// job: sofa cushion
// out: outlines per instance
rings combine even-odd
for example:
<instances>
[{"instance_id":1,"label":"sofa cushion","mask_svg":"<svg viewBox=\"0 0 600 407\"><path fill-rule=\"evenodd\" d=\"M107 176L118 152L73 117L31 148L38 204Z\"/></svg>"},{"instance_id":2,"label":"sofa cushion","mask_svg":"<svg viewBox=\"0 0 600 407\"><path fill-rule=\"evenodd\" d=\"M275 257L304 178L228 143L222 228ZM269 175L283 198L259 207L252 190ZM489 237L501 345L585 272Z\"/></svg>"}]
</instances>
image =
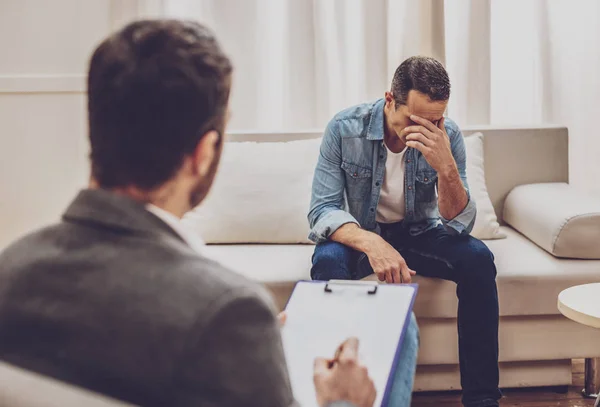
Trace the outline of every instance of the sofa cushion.
<instances>
[{"instance_id":1,"label":"sofa cushion","mask_svg":"<svg viewBox=\"0 0 600 407\"><path fill-rule=\"evenodd\" d=\"M310 271L312 254L315 246L311 245L242 245L207 245L205 253L231 269L245 276L263 283L286 282L294 283L300 280L310 280Z\"/></svg>"},{"instance_id":2,"label":"sofa cushion","mask_svg":"<svg viewBox=\"0 0 600 407\"><path fill-rule=\"evenodd\" d=\"M286 142L233 142L225 143L219 170L210 194L202 205L185 215L183 222L202 236L207 243L311 243L308 239L309 228L307 218L311 195L312 178L319 152L321 139L311 139Z\"/></svg>"},{"instance_id":3,"label":"sofa cushion","mask_svg":"<svg viewBox=\"0 0 600 407\"><path fill-rule=\"evenodd\" d=\"M558 257L567 258L592 259L600 259L600 199L592 196L580 189L565 183L547 183L526 185L516 187L508 196L505 203L504 214L505 221L548 252Z\"/></svg>"},{"instance_id":4,"label":"sofa cushion","mask_svg":"<svg viewBox=\"0 0 600 407\"><path fill-rule=\"evenodd\" d=\"M560 291L574 285L600 281L600 261L589 261L560 259L556 258L540 248L513 228L503 227L502 231L507 234L507 239L486 242L495 257L498 274L497 279L501 316L528 315L550 315L559 314L557 307L557 298ZM452 316L457 306L454 283L429 279L419 279L421 287L417 301L417 313L422 316L435 317L447 317Z\"/></svg>"},{"instance_id":5,"label":"sofa cushion","mask_svg":"<svg viewBox=\"0 0 600 407\"><path fill-rule=\"evenodd\" d=\"M551 255L511 228L503 227L501 231L507 235L507 239L485 242L495 255L498 272L498 285L501 316L534 315L552 315L559 314L556 304L558 294L564 289L574 285L600 281L600 261L559 259ZM310 261L314 247L303 245L212 245L208 247L210 255L227 266L248 277L267 284L275 294L276 301L280 306L284 305L297 280L310 279ZM417 276L414 281L421 285L415 306L416 315L420 317L443 318L455 318L457 305L455 283L433 279L421 278Z\"/></svg>"},{"instance_id":6,"label":"sofa cushion","mask_svg":"<svg viewBox=\"0 0 600 407\"><path fill-rule=\"evenodd\" d=\"M467 155L466 172L470 190L471 198L476 202L477 208L477 214L471 235L483 240L501 239L507 237L500 230L500 228L495 211L488 193L485 178L484 158L483 135L480 133L476 133L465 138L465 144Z\"/></svg>"}]
</instances>

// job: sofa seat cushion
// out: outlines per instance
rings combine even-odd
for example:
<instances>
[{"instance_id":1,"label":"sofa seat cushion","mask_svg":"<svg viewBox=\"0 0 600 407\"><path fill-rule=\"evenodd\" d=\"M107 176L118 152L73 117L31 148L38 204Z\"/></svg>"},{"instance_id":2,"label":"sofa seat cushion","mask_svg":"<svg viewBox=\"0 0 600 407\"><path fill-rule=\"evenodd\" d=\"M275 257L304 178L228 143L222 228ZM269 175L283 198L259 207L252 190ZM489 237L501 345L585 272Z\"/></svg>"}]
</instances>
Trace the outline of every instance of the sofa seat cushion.
<instances>
[{"instance_id":1,"label":"sofa seat cushion","mask_svg":"<svg viewBox=\"0 0 600 407\"><path fill-rule=\"evenodd\" d=\"M264 283L294 283L300 280L310 280L311 259L315 246L306 244L292 244L288 245L276 244L240 244L228 245L210 245L205 249L208 255L231 269L251 279Z\"/></svg>"},{"instance_id":2,"label":"sofa seat cushion","mask_svg":"<svg viewBox=\"0 0 600 407\"><path fill-rule=\"evenodd\" d=\"M586 260L558 259L536 245L520 233L511 228L505 228L509 238L504 241L486 242L495 255L498 272L498 285L500 300L501 315L549 315L560 314L557 308L558 293L571 286L593 282L600 282L600 260Z\"/></svg>"},{"instance_id":3,"label":"sofa seat cushion","mask_svg":"<svg viewBox=\"0 0 600 407\"><path fill-rule=\"evenodd\" d=\"M502 316L537 315L559 315L557 308L557 295L564 289L574 285L600 281L600 260L579 260L559 259L551 255L511 228L502 227L502 233L508 235L506 239L485 242L496 257L500 312ZM296 281L310 278L311 256L315 246L307 245L212 245L207 248L210 255L225 265L248 277L267 284L274 291L278 305L284 304ZM455 318L457 305L455 283L433 279L417 277L413 280L420 285L415 307L416 316L430 318Z\"/></svg>"}]
</instances>

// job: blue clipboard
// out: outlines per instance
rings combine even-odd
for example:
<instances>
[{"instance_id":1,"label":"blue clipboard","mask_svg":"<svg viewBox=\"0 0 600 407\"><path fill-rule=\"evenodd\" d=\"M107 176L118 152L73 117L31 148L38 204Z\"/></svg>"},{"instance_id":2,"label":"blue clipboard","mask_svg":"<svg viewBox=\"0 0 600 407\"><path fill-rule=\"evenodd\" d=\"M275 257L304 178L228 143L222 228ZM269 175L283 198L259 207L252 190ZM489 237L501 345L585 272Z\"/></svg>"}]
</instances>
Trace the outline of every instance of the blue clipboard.
<instances>
[{"instance_id":1,"label":"blue clipboard","mask_svg":"<svg viewBox=\"0 0 600 407\"><path fill-rule=\"evenodd\" d=\"M317 406L316 397L312 380L312 370L314 358L319 357L331 358L339 344L349 336L358 336L360 341L359 352L377 388L376 406L388 407L395 374L398 366L401 351L418 289L417 285L378 284L372 281L347 281L333 280L329 282L303 281L297 283L286 307L288 319L282 330L283 343L295 397L303 407Z\"/></svg>"}]
</instances>

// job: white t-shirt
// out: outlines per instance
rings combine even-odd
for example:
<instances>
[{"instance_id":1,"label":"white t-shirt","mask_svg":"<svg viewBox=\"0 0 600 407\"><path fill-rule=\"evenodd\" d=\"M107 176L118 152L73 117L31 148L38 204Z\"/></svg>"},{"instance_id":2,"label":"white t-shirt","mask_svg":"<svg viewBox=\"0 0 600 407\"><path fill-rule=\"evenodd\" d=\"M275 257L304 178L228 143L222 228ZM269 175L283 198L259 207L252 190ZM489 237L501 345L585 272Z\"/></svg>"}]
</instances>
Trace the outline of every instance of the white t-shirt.
<instances>
[{"instance_id":1,"label":"white t-shirt","mask_svg":"<svg viewBox=\"0 0 600 407\"><path fill-rule=\"evenodd\" d=\"M380 223L395 223L403 220L405 216L405 163L404 159L406 148L401 153L393 153L386 145L387 155L385 173L376 215L376 221Z\"/></svg>"}]
</instances>

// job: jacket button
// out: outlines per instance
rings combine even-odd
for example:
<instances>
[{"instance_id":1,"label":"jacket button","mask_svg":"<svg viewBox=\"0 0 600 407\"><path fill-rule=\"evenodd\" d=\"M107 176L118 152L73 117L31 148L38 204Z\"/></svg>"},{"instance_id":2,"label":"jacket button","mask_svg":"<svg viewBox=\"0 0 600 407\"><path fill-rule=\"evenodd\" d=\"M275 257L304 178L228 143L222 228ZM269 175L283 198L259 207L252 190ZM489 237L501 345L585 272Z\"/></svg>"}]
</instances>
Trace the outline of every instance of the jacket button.
<instances>
[{"instance_id":1,"label":"jacket button","mask_svg":"<svg viewBox=\"0 0 600 407\"><path fill-rule=\"evenodd\" d=\"M381 159L385 157L382 155L379 156L380 160Z\"/></svg>"},{"instance_id":2,"label":"jacket button","mask_svg":"<svg viewBox=\"0 0 600 407\"><path fill-rule=\"evenodd\" d=\"M374 208L370 208L370 211L373 212L374 212Z\"/></svg>"},{"instance_id":3,"label":"jacket button","mask_svg":"<svg viewBox=\"0 0 600 407\"><path fill-rule=\"evenodd\" d=\"M412 190L412 186L408 186L408 190Z\"/></svg>"},{"instance_id":4,"label":"jacket button","mask_svg":"<svg viewBox=\"0 0 600 407\"><path fill-rule=\"evenodd\" d=\"M424 178L424 181L427 182L428 180L428 178Z\"/></svg>"},{"instance_id":5,"label":"jacket button","mask_svg":"<svg viewBox=\"0 0 600 407\"><path fill-rule=\"evenodd\" d=\"M379 186L381 184L378 182L376 182L376 186Z\"/></svg>"},{"instance_id":6,"label":"jacket button","mask_svg":"<svg viewBox=\"0 0 600 407\"><path fill-rule=\"evenodd\" d=\"M407 163L410 163L412 161L409 159L408 158Z\"/></svg>"},{"instance_id":7,"label":"jacket button","mask_svg":"<svg viewBox=\"0 0 600 407\"><path fill-rule=\"evenodd\" d=\"M359 176L358 175L356 172L352 175L355 177Z\"/></svg>"}]
</instances>

